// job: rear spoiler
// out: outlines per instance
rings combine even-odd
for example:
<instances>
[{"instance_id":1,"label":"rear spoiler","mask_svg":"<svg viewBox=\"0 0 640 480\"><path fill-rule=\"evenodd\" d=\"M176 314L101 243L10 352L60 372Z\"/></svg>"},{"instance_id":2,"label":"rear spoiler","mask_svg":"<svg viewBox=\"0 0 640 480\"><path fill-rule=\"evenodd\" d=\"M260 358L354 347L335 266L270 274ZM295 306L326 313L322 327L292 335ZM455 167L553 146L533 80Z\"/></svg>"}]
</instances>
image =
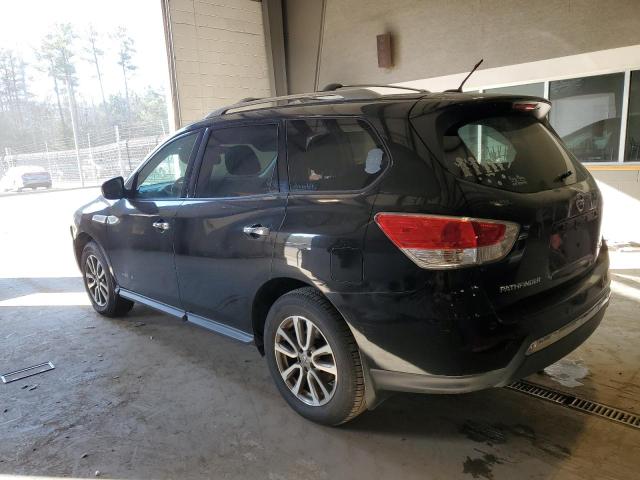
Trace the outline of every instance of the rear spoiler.
<instances>
[{"instance_id":1,"label":"rear spoiler","mask_svg":"<svg viewBox=\"0 0 640 480\"><path fill-rule=\"evenodd\" d=\"M505 114L510 110L517 112L530 114L540 120L545 119L551 108L551 103L546 99L532 96L512 95L469 93L443 92L443 93L426 95L416 102L409 113L409 117L413 118L453 108L461 108L468 107L473 109L487 107L491 110L495 110Z\"/></svg>"}]
</instances>

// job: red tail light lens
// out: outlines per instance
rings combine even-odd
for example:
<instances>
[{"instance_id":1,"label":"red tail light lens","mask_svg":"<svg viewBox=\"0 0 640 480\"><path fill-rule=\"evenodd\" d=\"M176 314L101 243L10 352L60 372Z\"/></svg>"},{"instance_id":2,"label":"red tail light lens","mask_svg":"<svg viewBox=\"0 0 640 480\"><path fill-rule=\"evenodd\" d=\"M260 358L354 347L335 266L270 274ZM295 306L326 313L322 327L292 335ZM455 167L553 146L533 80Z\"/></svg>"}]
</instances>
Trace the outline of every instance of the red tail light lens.
<instances>
[{"instance_id":1,"label":"red tail light lens","mask_svg":"<svg viewBox=\"0 0 640 480\"><path fill-rule=\"evenodd\" d=\"M505 257L513 246L519 231L519 226L515 223L493 220L416 214L378 213L375 217L376 222L388 238L421 268L440 269L476 265L498 260Z\"/></svg>"}]
</instances>

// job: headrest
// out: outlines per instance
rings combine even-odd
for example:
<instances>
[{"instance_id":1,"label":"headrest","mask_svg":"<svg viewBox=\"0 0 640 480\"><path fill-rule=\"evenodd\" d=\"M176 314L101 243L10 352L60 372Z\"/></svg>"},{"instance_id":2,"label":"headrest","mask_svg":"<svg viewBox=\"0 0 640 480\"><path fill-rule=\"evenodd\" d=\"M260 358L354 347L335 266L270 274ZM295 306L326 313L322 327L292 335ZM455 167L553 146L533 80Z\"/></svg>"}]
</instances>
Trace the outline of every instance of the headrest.
<instances>
[{"instance_id":1,"label":"headrest","mask_svg":"<svg viewBox=\"0 0 640 480\"><path fill-rule=\"evenodd\" d=\"M248 145L237 145L228 148L225 153L225 163L227 171L232 175L257 175L261 170L261 165L254 151Z\"/></svg>"}]
</instances>

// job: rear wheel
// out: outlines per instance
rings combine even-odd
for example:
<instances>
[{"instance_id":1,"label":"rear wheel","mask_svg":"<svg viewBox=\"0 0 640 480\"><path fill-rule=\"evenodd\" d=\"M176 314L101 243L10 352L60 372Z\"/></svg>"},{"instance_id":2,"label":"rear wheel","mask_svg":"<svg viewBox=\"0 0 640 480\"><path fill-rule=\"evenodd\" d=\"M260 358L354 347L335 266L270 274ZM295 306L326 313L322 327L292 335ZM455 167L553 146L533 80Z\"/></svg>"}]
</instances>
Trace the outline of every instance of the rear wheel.
<instances>
[{"instance_id":1,"label":"rear wheel","mask_svg":"<svg viewBox=\"0 0 640 480\"><path fill-rule=\"evenodd\" d=\"M266 321L264 336L266 357L271 374L281 394L293 409L306 418L325 425L338 425L353 419L365 410L363 371L357 345L348 327L338 312L316 289L310 287L296 290L286 294L276 301L270 310Z\"/></svg>"},{"instance_id":2,"label":"rear wheel","mask_svg":"<svg viewBox=\"0 0 640 480\"><path fill-rule=\"evenodd\" d=\"M115 282L108 269L106 259L97 245L93 242L90 242L84 247L81 259L82 270L85 288L88 294L93 307L96 311L102 315L110 317L115 317L122 316L129 312L133 306L133 302L123 298L116 294L115 289Z\"/></svg>"}]
</instances>

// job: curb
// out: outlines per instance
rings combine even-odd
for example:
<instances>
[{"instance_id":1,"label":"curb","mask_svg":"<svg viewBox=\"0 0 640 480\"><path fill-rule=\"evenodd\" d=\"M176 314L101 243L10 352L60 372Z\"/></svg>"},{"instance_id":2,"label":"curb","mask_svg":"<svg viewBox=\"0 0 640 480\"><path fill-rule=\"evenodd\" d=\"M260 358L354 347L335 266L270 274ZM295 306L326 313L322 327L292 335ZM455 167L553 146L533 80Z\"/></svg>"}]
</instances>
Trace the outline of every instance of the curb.
<instances>
[{"instance_id":1,"label":"curb","mask_svg":"<svg viewBox=\"0 0 640 480\"><path fill-rule=\"evenodd\" d=\"M92 185L94 186L74 187L64 187L58 188L40 189L27 191L17 192L4 192L0 193L0 198L19 196L26 195L37 194L52 193L68 191L88 189L100 188L100 185Z\"/></svg>"}]
</instances>

